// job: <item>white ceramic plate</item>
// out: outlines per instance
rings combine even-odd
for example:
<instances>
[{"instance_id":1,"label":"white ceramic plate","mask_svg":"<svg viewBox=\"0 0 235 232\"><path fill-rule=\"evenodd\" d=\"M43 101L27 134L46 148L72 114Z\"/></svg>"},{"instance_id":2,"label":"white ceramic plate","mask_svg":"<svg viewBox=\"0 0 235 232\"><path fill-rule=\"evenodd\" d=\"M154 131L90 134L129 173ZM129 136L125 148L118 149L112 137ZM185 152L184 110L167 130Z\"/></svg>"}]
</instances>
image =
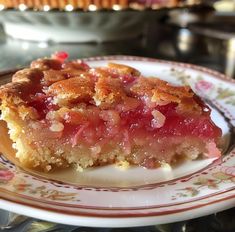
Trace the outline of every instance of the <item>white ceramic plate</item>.
<instances>
[{"instance_id":1,"label":"white ceramic plate","mask_svg":"<svg viewBox=\"0 0 235 232\"><path fill-rule=\"evenodd\" d=\"M105 65L109 60L133 66L140 70L146 76L157 76L170 82L182 84L190 84L197 93L209 102L213 109L212 116L215 123L222 128L226 143L223 157L218 160L207 159L189 162L179 165L173 169L165 168L150 170L135 167L122 171L112 166L90 169L81 174L68 171L42 177L40 173L33 173L19 169L2 156L0 156L0 207L4 209L29 216L60 223L75 225L101 227L117 227L140 226L167 223L198 217L216 212L235 206L235 150L233 150L234 140L232 133L234 129L235 119L235 82L216 72L200 67L187 64L169 62L145 58L120 56L112 57L97 57L84 60L92 66Z\"/></svg>"}]
</instances>

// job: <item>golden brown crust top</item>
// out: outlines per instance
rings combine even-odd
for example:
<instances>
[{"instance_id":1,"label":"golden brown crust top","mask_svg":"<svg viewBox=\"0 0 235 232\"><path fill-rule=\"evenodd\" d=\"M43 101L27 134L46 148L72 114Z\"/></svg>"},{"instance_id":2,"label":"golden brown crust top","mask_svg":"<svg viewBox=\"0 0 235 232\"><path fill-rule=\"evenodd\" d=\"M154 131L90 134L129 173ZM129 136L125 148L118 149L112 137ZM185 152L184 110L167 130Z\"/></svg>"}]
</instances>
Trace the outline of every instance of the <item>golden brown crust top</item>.
<instances>
[{"instance_id":1,"label":"golden brown crust top","mask_svg":"<svg viewBox=\"0 0 235 232\"><path fill-rule=\"evenodd\" d=\"M12 78L12 82L32 82L36 83L40 82L40 81L43 77L43 73L40 69L34 68L26 68L24 69L19 71L14 74Z\"/></svg>"},{"instance_id":2,"label":"golden brown crust top","mask_svg":"<svg viewBox=\"0 0 235 232\"><path fill-rule=\"evenodd\" d=\"M26 91L28 87L28 83L22 82L12 82L10 83L9 83L0 87L0 98L1 100L5 100L11 102L13 103L11 104L18 104L18 103L23 101L21 97L21 93L24 91Z\"/></svg>"},{"instance_id":3,"label":"golden brown crust top","mask_svg":"<svg viewBox=\"0 0 235 232\"><path fill-rule=\"evenodd\" d=\"M95 91L94 98L93 98L97 106L100 106L104 108L108 108L114 104L117 104L123 100L127 97L126 93L125 93L120 79L110 77L110 76L106 77L100 77L96 83L95 84Z\"/></svg>"},{"instance_id":4,"label":"golden brown crust top","mask_svg":"<svg viewBox=\"0 0 235 232\"><path fill-rule=\"evenodd\" d=\"M159 79L157 78L148 78L140 77L136 82L130 89L133 94L137 96L147 96L151 97L152 95L152 91L161 87L162 86L167 84L167 82Z\"/></svg>"},{"instance_id":5,"label":"golden brown crust top","mask_svg":"<svg viewBox=\"0 0 235 232\"><path fill-rule=\"evenodd\" d=\"M200 114L202 111L201 107L198 104L194 99L195 95L192 90L189 86L175 86L165 81L161 80L157 78L148 78L140 77L137 81L130 89L131 93L135 95L136 96L147 98L148 102L151 98L150 102L153 103L160 105L165 105L172 102L177 104L177 111L180 113L193 113Z\"/></svg>"},{"instance_id":6,"label":"golden brown crust top","mask_svg":"<svg viewBox=\"0 0 235 232\"><path fill-rule=\"evenodd\" d=\"M84 102L97 105L102 108L112 108L119 104L123 104L131 99L147 100L154 104L159 104L164 105L172 102L178 105L179 112L201 112L201 107L195 99L195 95L189 86L175 86L165 81L155 78L146 78L140 75L139 71L131 67L121 64L109 63L107 67L94 68L90 68L85 64L80 61L75 61L64 63L62 61L54 59L39 59L31 63L31 68L24 69L16 73L12 79L12 83L0 87L0 99L13 102L9 97L27 102L27 96L34 94L38 91L54 98L54 103L61 106L73 103Z\"/></svg>"},{"instance_id":7,"label":"golden brown crust top","mask_svg":"<svg viewBox=\"0 0 235 232\"><path fill-rule=\"evenodd\" d=\"M54 83L48 88L47 93L48 94L54 96L55 99L56 97L56 101L64 101L72 103L72 102L85 101L87 101L86 102L91 100L93 95L94 95L94 83L90 80L92 79L78 77L74 77L68 79L59 81Z\"/></svg>"},{"instance_id":8,"label":"golden brown crust top","mask_svg":"<svg viewBox=\"0 0 235 232\"><path fill-rule=\"evenodd\" d=\"M60 70L62 68L62 64L59 60L55 59L46 58L42 59L38 59L34 61L32 61L30 67L33 68L37 68L44 71L45 70L53 69L54 70Z\"/></svg>"},{"instance_id":9,"label":"golden brown crust top","mask_svg":"<svg viewBox=\"0 0 235 232\"><path fill-rule=\"evenodd\" d=\"M12 78L12 82L9 83L0 87L0 100L5 100L12 103L13 104L18 104L24 102L32 95L39 91L39 85L41 81L43 78L43 73L40 69L32 68L26 68L15 73Z\"/></svg>"},{"instance_id":10,"label":"golden brown crust top","mask_svg":"<svg viewBox=\"0 0 235 232\"><path fill-rule=\"evenodd\" d=\"M134 68L126 65L114 63L108 63L108 67L113 71L121 75L127 75L140 76L140 72Z\"/></svg>"},{"instance_id":11,"label":"golden brown crust top","mask_svg":"<svg viewBox=\"0 0 235 232\"><path fill-rule=\"evenodd\" d=\"M85 74L85 72L81 70L65 69L61 69L63 70L49 70L43 71L43 81L42 79L43 84L48 85L48 86L56 82L67 79L75 77L79 77L81 74Z\"/></svg>"}]
</instances>

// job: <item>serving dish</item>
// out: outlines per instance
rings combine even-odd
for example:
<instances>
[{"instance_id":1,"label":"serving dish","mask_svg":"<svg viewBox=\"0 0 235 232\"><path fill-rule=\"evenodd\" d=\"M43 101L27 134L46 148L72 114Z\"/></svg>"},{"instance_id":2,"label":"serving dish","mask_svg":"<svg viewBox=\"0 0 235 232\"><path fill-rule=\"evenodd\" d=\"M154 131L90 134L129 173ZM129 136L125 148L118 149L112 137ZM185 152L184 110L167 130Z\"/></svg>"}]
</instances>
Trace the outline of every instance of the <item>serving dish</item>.
<instances>
[{"instance_id":1,"label":"serving dish","mask_svg":"<svg viewBox=\"0 0 235 232\"><path fill-rule=\"evenodd\" d=\"M83 59L92 66L103 65L109 61L113 61L133 66L139 69L145 75L157 76L174 83L190 84L197 93L206 100L213 110L213 121L222 128L225 142L222 159L207 159L194 161L178 165L172 169L168 167L151 170L135 167L122 171L111 166L90 169L82 173L72 173L68 170L62 173L54 173L46 175L28 170L19 169L5 157L13 151L7 137L2 137L0 150L4 153L0 158L0 184L1 208L41 219L67 224L100 227L117 227L140 226L174 222L201 216L227 209L235 205L235 169L234 165L235 161L234 138L233 134L235 119L235 82L216 72L208 69L192 65L145 58L125 56L113 56L109 57L99 57ZM1 75L3 82L10 80L6 73ZM6 134L6 129L1 125L1 135Z\"/></svg>"},{"instance_id":2,"label":"serving dish","mask_svg":"<svg viewBox=\"0 0 235 232\"><path fill-rule=\"evenodd\" d=\"M46 42L74 43L95 42L103 42L128 39L131 38L135 38L143 34L146 25L154 18L153 12L147 11L136 11L132 10L114 11L99 11L91 12L79 11L75 12L57 11L51 11L47 12L39 11L23 11L10 10L6 11L2 11L0 15L0 21L3 24L5 32L10 36L17 39Z\"/></svg>"},{"instance_id":3,"label":"serving dish","mask_svg":"<svg viewBox=\"0 0 235 232\"><path fill-rule=\"evenodd\" d=\"M147 27L165 15L169 10L177 8L190 8L200 4L199 0L194 0L190 2L186 1L177 1L173 0L161 1L156 0L150 1L107 1L63 1L47 1L43 2L37 1L11 1L0 0L0 22L3 24L6 34L14 38L33 41L41 41L67 43L104 42L134 38L144 35ZM83 3L80 7L78 3Z\"/></svg>"}]
</instances>

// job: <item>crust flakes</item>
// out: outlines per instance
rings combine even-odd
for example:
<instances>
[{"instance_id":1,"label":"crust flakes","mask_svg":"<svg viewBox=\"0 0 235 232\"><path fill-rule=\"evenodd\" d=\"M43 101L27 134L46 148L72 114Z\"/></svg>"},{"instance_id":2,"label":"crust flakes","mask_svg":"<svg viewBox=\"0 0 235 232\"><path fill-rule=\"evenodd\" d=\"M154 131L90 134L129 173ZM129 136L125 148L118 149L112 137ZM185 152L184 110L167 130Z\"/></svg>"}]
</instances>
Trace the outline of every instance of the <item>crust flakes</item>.
<instances>
[{"instance_id":1,"label":"crust flakes","mask_svg":"<svg viewBox=\"0 0 235 232\"><path fill-rule=\"evenodd\" d=\"M200 112L201 108L194 99L195 95L189 86L175 86L165 81L153 77L147 78L141 76L139 71L131 67L121 64L109 63L107 67L95 68L91 68L78 60L65 63L55 59L49 59L45 58L36 60L31 63L31 68L27 68L17 72L12 79L13 82L0 87L0 100L10 102L10 104L17 104L20 102L27 102L29 96L39 92L43 92L50 96L54 96L54 103L61 105L65 105L80 102L88 102L102 108L112 108L121 103L124 103L126 99L133 98L141 99L143 96L146 97L155 104L167 104L171 102L176 103L180 112ZM127 88L122 78L134 76L135 80Z\"/></svg>"}]
</instances>

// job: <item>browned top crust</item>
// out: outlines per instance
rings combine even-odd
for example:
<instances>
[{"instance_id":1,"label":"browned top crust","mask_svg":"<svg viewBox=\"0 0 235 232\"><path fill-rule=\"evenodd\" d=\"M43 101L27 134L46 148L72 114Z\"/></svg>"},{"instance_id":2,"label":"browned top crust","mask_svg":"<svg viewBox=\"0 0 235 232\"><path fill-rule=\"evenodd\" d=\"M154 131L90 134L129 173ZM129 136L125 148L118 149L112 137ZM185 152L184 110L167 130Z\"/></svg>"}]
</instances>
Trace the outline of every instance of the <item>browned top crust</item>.
<instances>
[{"instance_id":1,"label":"browned top crust","mask_svg":"<svg viewBox=\"0 0 235 232\"><path fill-rule=\"evenodd\" d=\"M37 92L53 98L55 104L66 106L80 102L92 104L102 108L112 108L119 104L125 104L125 100L129 102L133 99L147 101L157 105L158 104L162 105L170 103L176 103L180 112L201 112L201 108L194 93L189 86L175 86L165 81L153 77L149 78L143 77L138 70L128 66L120 64L110 63L105 67L91 68L79 60L64 63L60 60L47 58L37 60L32 62L30 67L17 72L12 78L12 82L0 87L0 99L10 104L26 103L26 105Z\"/></svg>"},{"instance_id":2,"label":"browned top crust","mask_svg":"<svg viewBox=\"0 0 235 232\"><path fill-rule=\"evenodd\" d=\"M112 71L117 73L121 75L129 75L140 76L140 72L137 70L129 66L121 64L113 63L108 63L108 66Z\"/></svg>"},{"instance_id":3,"label":"browned top crust","mask_svg":"<svg viewBox=\"0 0 235 232\"><path fill-rule=\"evenodd\" d=\"M43 59L38 59L34 61L32 61L30 67L33 68L37 68L44 71L44 70L48 70L52 69L55 70L60 70L62 68L62 64L59 60L53 59L45 58Z\"/></svg>"},{"instance_id":4,"label":"browned top crust","mask_svg":"<svg viewBox=\"0 0 235 232\"><path fill-rule=\"evenodd\" d=\"M86 101L86 102L91 100L94 94L94 84L92 80L87 78L83 78L79 76L59 81L56 82L51 85L46 92L47 92L47 94L51 95L61 100L65 100L71 102Z\"/></svg>"},{"instance_id":5,"label":"browned top crust","mask_svg":"<svg viewBox=\"0 0 235 232\"><path fill-rule=\"evenodd\" d=\"M100 77L95 84L95 92L94 99L97 105L104 106L102 107L108 108L114 104L120 103L123 99L124 101L127 96L127 95L124 90L122 84L121 80L117 78L113 78L109 76L105 77Z\"/></svg>"}]
</instances>

